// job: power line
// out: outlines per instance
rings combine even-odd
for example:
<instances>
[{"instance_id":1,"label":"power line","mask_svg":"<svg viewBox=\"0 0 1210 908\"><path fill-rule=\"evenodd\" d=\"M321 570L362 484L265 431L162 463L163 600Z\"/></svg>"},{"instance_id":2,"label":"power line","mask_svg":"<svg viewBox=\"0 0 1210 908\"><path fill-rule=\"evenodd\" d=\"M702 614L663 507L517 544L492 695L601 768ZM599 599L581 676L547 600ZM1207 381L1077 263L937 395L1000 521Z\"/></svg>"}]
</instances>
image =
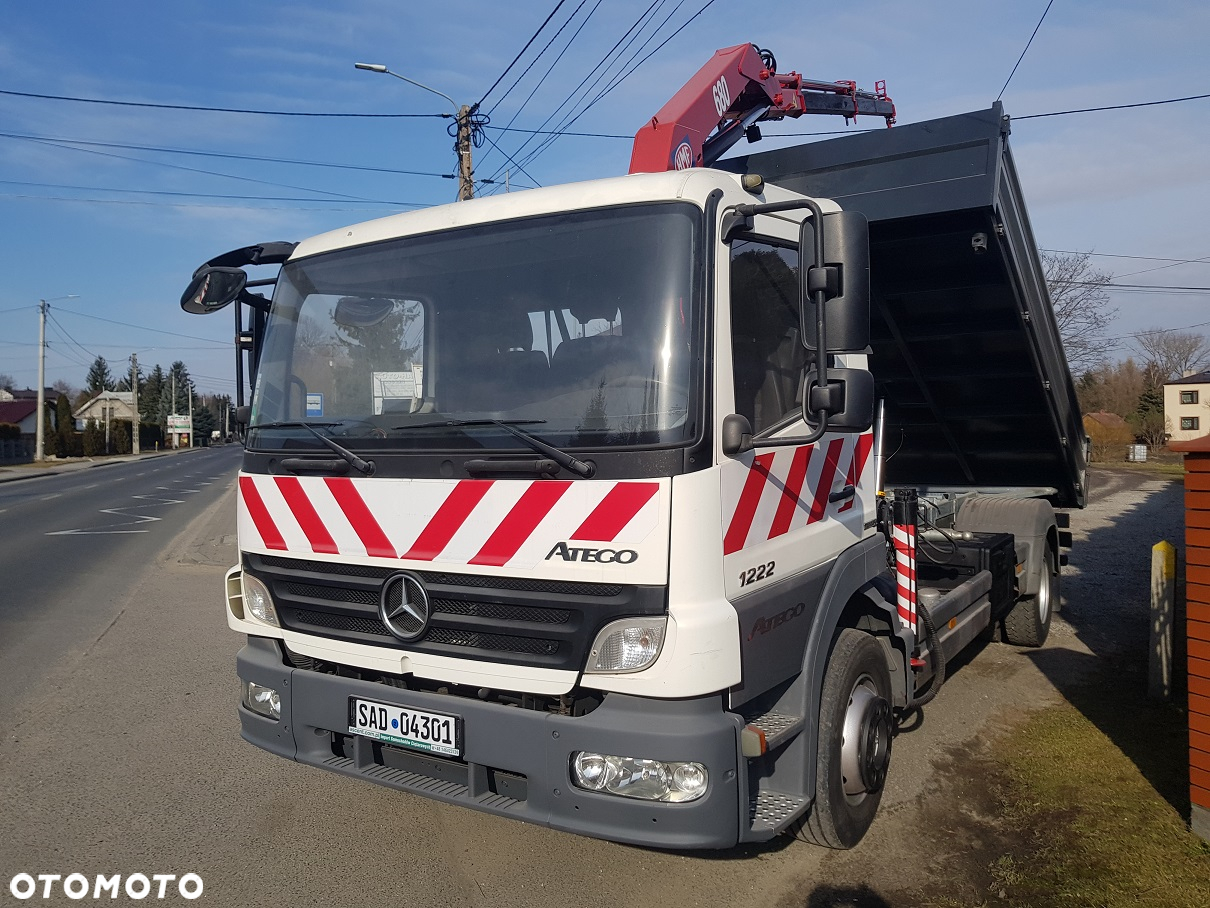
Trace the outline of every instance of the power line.
<instances>
[{"instance_id":1,"label":"power line","mask_svg":"<svg viewBox=\"0 0 1210 908\"><path fill-rule=\"evenodd\" d=\"M662 0L655 0L625 32L596 64L581 80L540 125L540 130L554 120L567 105L576 99L581 89L604 67L608 68L614 55L632 33L645 21L652 11ZM521 163L528 164L551 141L558 137L558 132L541 142ZM533 135L516 150L515 154L519 155L530 144ZM570 113L562 114L564 120L556 129L563 130L569 125L566 121ZM492 178L498 177L503 168L497 168Z\"/></svg>"},{"instance_id":2,"label":"power line","mask_svg":"<svg viewBox=\"0 0 1210 908\"><path fill-rule=\"evenodd\" d=\"M717 0L708 0L704 5L653 50L612 83L608 88L593 99L573 117L562 124L559 131L563 131L572 125L590 109L617 87L641 65L652 57L690 24L703 14ZM547 140L537 148L525 159L524 163L528 164L550 147L559 136L557 135ZM657 28L656 32L668 21L667 17ZM680 7L679 3L674 12Z\"/></svg>"},{"instance_id":3,"label":"power line","mask_svg":"<svg viewBox=\"0 0 1210 908\"><path fill-rule=\"evenodd\" d=\"M1049 0L1047 6L1025 46L996 99L999 101L1016 71L1022 61L1047 14L1053 3L1053 0Z\"/></svg>"},{"instance_id":4,"label":"power line","mask_svg":"<svg viewBox=\"0 0 1210 908\"><path fill-rule=\"evenodd\" d=\"M236 211L271 211L276 210L296 212L318 211L325 212L366 212L367 208L310 208L294 206L244 205L203 205L173 202L160 202L138 199L112 199L58 196L43 196L15 193L0 193L0 198L45 202L50 201L89 204L136 205L146 206ZM399 208L397 207L422 208L431 207L429 203L398 203L382 202L377 204L382 207ZM323 201L315 198L306 201Z\"/></svg>"},{"instance_id":5,"label":"power line","mask_svg":"<svg viewBox=\"0 0 1210 908\"><path fill-rule=\"evenodd\" d=\"M173 197L212 198L232 200L272 201L325 202L329 200L311 197L247 196L242 195L159 190L83 186L70 184L60 184L24 181L0 180L0 185L6 185L95 192L95 191L128 194L142 194ZM344 198L331 200L335 202L364 201L369 204L380 205L408 205L408 203L386 200L359 199L355 198Z\"/></svg>"},{"instance_id":6,"label":"power line","mask_svg":"<svg viewBox=\"0 0 1210 908\"><path fill-rule=\"evenodd\" d=\"M51 141L37 140L39 144L47 145L86 154L94 155L210 176L215 176L263 185L329 195L345 200L370 202L378 201L331 191L296 186L219 172L210 171L159 161L155 161L86 148L80 148ZM318 199L305 199L309 201L322 201Z\"/></svg>"},{"instance_id":7,"label":"power line","mask_svg":"<svg viewBox=\"0 0 1210 908\"><path fill-rule=\"evenodd\" d=\"M271 116L388 119L411 118L450 118L451 114L361 113L284 111L213 107L159 103L122 101L109 99L88 98L13 91L0 89L0 95L81 103L141 108L230 113Z\"/></svg>"},{"instance_id":8,"label":"power line","mask_svg":"<svg viewBox=\"0 0 1210 908\"><path fill-rule=\"evenodd\" d=\"M1048 249L1042 248L1040 252L1069 255L1083 255L1141 260L1146 261L1159 261L1179 264L1200 263L1206 259L1183 259L1125 254L1119 254L1075 251L1071 250Z\"/></svg>"},{"instance_id":9,"label":"power line","mask_svg":"<svg viewBox=\"0 0 1210 908\"><path fill-rule=\"evenodd\" d=\"M542 76L535 84L526 98L512 114L506 131L523 111L540 87L544 84L569 48L571 44L603 0L597 0L596 4L572 37L559 53L552 64L546 67ZM582 0L541 50L496 103L491 112L495 111L520 82L546 53L563 32L574 20L587 1Z\"/></svg>"},{"instance_id":10,"label":"power line","mask_svg":"<svg viewBox=\"0 0 1210 908\"><path fill-rule=\"evenodd\" d=\"M504 71L484 94L475 106L479 107L499 84L521 57L562 6L565 0L559 0L551 12ZM507 90L496 106L508 95Z\"/></svg>"},{"instance_id":11,"label":"power line","mask_svg":"<svg viewBox=\"0 0 1210 908\"><path fill-rule=\"evenodd\" d=\"M1012 117L1013 121L1066 115L1091 112L1098 112L1136 108L1169 104L1210 98L1210 93L1191 96L1154 101L1079 109L1075 109Z\"/></svg>"},{"instance_id":12,"label":"power line","mask_svg":"<svg viewBox=\"0 0 1210 908\"><path fill-rule=\"evenodd\" d=\"M228 343L217 341L212 341L208 338L189 335L158 329L150 328L146 326L126 323L65 309L61 307L56 307L56 311L130 328L135 328L141 330L215 344L218 348L229 347Z\"/></svg>"},{"instance_id":13,"label":"power line","mask_svg":"<svg viewBox=\"0 0 1210 908\"><path fill-rule=\"evenodd\" d=\"M106 142L62 137L0 133L0 138L79 145L172 154L280 164L286 164L399 175L439 177L445 179L456 179L455 174L407 170L330 162L323 162L232 153Z\"/></svg>"}]
</instances>

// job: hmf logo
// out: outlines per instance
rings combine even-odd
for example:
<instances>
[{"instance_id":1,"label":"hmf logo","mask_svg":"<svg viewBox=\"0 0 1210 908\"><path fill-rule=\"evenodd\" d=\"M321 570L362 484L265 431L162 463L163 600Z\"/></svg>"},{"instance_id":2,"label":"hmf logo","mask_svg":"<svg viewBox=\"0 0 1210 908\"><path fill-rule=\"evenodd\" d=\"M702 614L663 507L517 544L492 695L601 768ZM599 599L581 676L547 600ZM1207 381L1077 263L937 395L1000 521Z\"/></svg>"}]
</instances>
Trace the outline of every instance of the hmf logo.
<instances>
[{"instance_id":1,"label":"hmf logo","mask_svg":"<svg viewBox=\"0 0 1210 908\"><path fill-rule=\"evenodd\" d=\"M556 557L569 562L612 564L630 564L637 561L638 555L637 551L624 549L620 550L579 547L569 546L565 541L556 544L548 554L544 560L550 560Z\"/></svg>"},{"instance_id":2,"label":"hmf logo","mask_svg":"<svg viewBox=\"0 0 1210 908\"><path fill-rule=\"evenodd\" d=\"M673 166L675 170L681 170L693 167L693 151L691 145L686 141L682 141L677 147L674 152L673 159Z\"/></svg>"},{"instance_id":3,"label":"hmf logo","mask_svg":"<svg viewBox=\"0 0 1210 908\"><path fill-rule=\"evenodd\" d=\"M805 603L799 603L772 617L758 618L747 638L748 642L752 640L759 634L765 634L802 615L805 611Z\"/></svg>"}]
</instances>

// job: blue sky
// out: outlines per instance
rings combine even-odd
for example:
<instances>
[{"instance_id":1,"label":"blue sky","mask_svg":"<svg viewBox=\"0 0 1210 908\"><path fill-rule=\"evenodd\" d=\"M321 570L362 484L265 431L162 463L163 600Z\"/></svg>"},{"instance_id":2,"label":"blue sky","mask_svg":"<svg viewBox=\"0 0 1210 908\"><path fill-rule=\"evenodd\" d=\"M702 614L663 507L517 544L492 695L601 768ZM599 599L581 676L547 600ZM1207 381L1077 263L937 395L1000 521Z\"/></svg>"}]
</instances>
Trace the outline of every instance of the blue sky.
<instances>
[{"instance_id":1,"label":"blue sky","mask_svg":"<svg viewBox=\"0 0 1210 908\"><path fill-rule=\"evenodd\" d=\"M37 384L37 300L79 295L51 302L47 383L62 379L79 388L96 354L120 372L133 352L144 367L183 360L205 392L234 392L231 315L187 316L177 303L194 267L219 252L264 240L294 240L368 218L453 200L455 159L443 119L286 117L82 103L0 94L0 370L25 387ZM554 8L557 0L442 4L341 0L246 3L191 1L7 4L0 36L0 91L157 104L281 111L437 115L450 108L443 98L384 75L355 71L354 61L382 63L463 103L480 100ZM629 137L719 48L749 41L775 51L780 68L824 80L886 81L903 124L987 107L996 99L1047 5L1046 0L771 5L697 0L663 0L639 41L656 34L637 69L575 122L572 131ZM1095 265L1123 283L1185 288L1210 286L1210 244L1204 213L1210 209L1210 99L1123 110L1015 120L1010 140L1040 247L1096 252ZM1081 108L1141 103L1210 93L1210 5L1203 2L1055 0L1002 97L1013 118ZM546 120L567 99L581 105L597 93L580 82L652 4L651 0L567 0L519 63L486 99L490 140L516 159L525 135L497 128L552 129L561 118ZM629 140L565 135L518 171L489 143L475 151L476 177L507 176L514 187L623 174L629 166ZM1129 335L1153 327L1210 331L1206 292L1114 292L1116 356L1129 353ZM766 136L843 129L843 120L817 117L766 127ZM574 10L574 17L517 87L505 92ZM653 49L705 6L704 11L657 51Z\"/></svg>"}]
</instances>

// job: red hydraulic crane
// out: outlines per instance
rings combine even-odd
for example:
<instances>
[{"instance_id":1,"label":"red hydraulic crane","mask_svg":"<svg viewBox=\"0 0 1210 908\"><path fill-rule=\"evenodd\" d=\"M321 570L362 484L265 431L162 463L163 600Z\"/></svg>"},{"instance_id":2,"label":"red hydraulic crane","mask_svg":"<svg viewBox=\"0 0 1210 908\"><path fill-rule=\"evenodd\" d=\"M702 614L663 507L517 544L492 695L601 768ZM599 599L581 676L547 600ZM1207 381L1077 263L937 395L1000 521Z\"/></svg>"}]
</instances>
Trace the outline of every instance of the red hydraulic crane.
<instances>
[{"instance_id":1,"label":"red hydraulic crane","mask_svg":"<svg viewBox=\"0 0 1210 908\"><path fill-rule=\"evenodd\" d=\"M831 114L854 118L861 114L882 116L890 127L895 121L895 107L880 81L874 93L858 90L853 82L819 82L803 79L798 73L778 74L772 54L748 43L722 49L643 126L635 136L630 172L659 172L712 164L743 135L754 141L759 137L758 121L797 117L806 114Z\"/></svg>"}]
</instances>

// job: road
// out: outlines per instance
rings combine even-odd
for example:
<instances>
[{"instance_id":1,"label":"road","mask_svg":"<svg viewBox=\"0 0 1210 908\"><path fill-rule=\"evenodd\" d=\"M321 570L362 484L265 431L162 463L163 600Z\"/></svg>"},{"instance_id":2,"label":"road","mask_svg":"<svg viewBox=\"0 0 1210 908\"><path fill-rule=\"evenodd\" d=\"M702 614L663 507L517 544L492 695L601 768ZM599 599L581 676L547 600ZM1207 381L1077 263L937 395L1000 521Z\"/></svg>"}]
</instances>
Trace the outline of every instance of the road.
<instances>
[{"instance_id":1,"label":"road","mask_svg":"<svg viewBox=\"0 0 1210 908\"><path fill-rule=\"evenodd\" d=\"M866 840L851 852L832 852L784 839L723 854L659 852L600 842L438 804L281 760L243 743L238 736L234 656L242 641L224 626L221 580L236 555L233 543L235 449L165 458L155 473L129 479L113 466L55 485L47 478L0 486L0 541L6 590L20 590L0 607L0 730L0 906L20 904L7 889L14 874L198 874L206 883L201 903L227 906L534 906L538 908L757 904L804 908L920 905L920 893L958 895L957 903L983 903L987 891L979 873L995 850L967 820L979 809L978 793L959 771L965 755L985 749L1008 718L1059 696L1032 657L1002 644L989 644L959 666L920 722L898 734L883 810ZM1072 520L1079 540L1095 531L1115 545L1139 535L1119 514L1157 514L1179 526L1179 485L1135 482L1106 488L1101 505ZM1074 625L1059 621L1047 650L1085 654L1080 636L1097 606L1079 585L1092 571L1075 567L1063 591L1076 602ZM135 478L180 505L155 505ZM1139 579L1118 575L1113 586L1131 591ZM55 896L40 904L70 904L58 887ZM184 902L170 887L167 901Z\"/></svg>"},{"instance_id":2,"label":"road","mask_svg":"<svg viewBox=\"0 0 1210 908\"><path fill-rule=\"evenodd\" d=\"M38 666L51 651L78 652L98 637L127 605L131 580L157 559L166 539L180 532L221 495L237 470L242 447L234 445L177 452L0 484L0 627L0 689L10 696L23 695Z\"/></svg>"}]
</instances>

